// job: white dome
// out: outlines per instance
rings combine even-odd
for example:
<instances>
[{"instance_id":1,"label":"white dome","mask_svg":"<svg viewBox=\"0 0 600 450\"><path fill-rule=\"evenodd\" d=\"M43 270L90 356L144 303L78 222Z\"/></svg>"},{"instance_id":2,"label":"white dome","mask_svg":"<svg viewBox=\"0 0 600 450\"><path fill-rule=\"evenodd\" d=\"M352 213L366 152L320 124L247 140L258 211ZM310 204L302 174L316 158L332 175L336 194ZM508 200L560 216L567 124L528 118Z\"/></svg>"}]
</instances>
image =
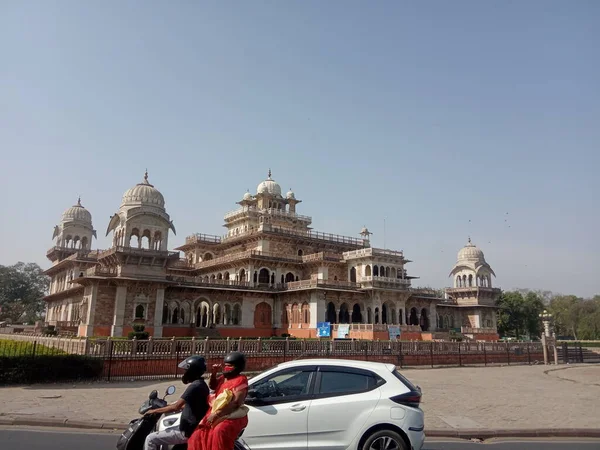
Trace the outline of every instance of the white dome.
<instances>
[{"instance_id":1,"label":"white dome","mask_svg":"<svg viewBox=\"0 0 600 450\"><path fill-rule=\"evenodd\" d=\"M484 255L482 251L478 247L473 244L469 238L468 244L460 250L457 257L459 261L469 260L476 261L485 261Z\"/></svg>"},{"instance_id":2,"label":"white dome","mask_svg":"<svg viewBox=\"0 0 600 450\"><path fill-rule=\"evenodd\" d=\"M268 194L281 197L282 193L280 185L274 181L271 177L271 172L269 169L268 179L260 183L257 187L257 194Z\"/></svg>"},{"instance_id":3,"label":"white dome","mask_svg":"<svg viewBox=\"0 0 600 450\"><path fill-rule=\"evenodd\" d=\"M90 212L85 208L81 204L80 200L79 198L77 204L65 210L62 216L62 222L73 221L79 221L84 222L90 224L92 223L92 217Z\"/></svg>"},{"instance_id":4,"label":"white dome","mask_svg":"<svg viewBox=\"0 0 600 450\"><path fill-rule=\"evenodd\" d=\"M252 195L248 192L246 192L243 197L243 200L252 200Z\"/></svg>"},{"instance_id":5,"label":"white dome","mask_svg":"<svg viewBox=\"0 0 600 450\"><path fill-rule=\"evenodd\" d=\"M152 185L148 182L148 173L146 172L144 177L144 181L136 185L124 193L121 206L136 205L142 204L164 208L165 202L163 195Z\"/></svg>"},{"instance_id":6,"label":"white dome","mask_svg":"<svg viewBox=\"0 0 600 450\"><path fill-rule=\"evenodd\" d=\"M291 189L287 192L286 197L288 199L295 199L295 195L293 191Z\"/></svg>"}]
</instances>

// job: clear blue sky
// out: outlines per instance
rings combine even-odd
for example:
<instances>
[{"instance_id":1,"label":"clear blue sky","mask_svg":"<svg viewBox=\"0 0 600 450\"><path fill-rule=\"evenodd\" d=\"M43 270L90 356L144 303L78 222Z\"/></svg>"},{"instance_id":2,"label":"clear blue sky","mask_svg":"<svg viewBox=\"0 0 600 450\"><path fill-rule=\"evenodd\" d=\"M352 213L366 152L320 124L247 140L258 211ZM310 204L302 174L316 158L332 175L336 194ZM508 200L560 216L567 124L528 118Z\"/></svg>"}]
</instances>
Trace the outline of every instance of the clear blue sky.
<instances>
[{"instance_id":1,"label":"clear blue sky","mask_svg":"<svg viewBox=\"0 0 600 450\"><path fill-rule=\"evenodd\" d=\"M600 3L596 1L328 1L272 1L200 2L3 0L0 5L0 133L2 206L0 264L31 260L48 267L45 254L63 210L76 202L78 194L92 214L99 238L95 245L105 249L111 241L104 237L110 215L117 211L123 191L140 181L147 166L151 182L162 191L179 234L169 240L173 248L193 232L223 234L222 218L249 187L253 192L270 167L284 191L291 186L303 201L298 212L313 216L316 230L355 236L364 224L374 232L373 245L382 247L386 216L386 246L404 250L418 285L445 286L457 252L470 234L498 275L497 284L506 289L526 287L587 296L600 293L599 182L600 102Z\"/></svg>"}]
</instances>

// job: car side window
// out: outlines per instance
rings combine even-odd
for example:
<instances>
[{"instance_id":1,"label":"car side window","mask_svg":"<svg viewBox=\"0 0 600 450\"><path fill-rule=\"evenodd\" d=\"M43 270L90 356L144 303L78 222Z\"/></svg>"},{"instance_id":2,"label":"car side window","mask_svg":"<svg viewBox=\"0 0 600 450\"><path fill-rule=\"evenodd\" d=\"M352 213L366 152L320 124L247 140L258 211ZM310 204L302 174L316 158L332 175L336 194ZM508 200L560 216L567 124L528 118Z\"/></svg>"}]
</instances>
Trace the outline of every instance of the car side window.
<instances>
[{"instance_id":1,"label":"car side window","mask_svg":"<svg viewBox=\"0 0 600 450\"><path fill-rule=\"evenodd\" d=\"M310 392L310 388L313 371L305 369L295 369L276 373L254 384L249 388L254 398L264 401L271 401L276 400L281 401L285 401L286 397L296 399L303 396L308 396Z\"/></svg>"},{"instance_id":2,"label":"car side window","mask_svg":"<svg viewBox=\"0 0 600 450\"><path fill-rule=\"evenodd\" d=\"M319 394L326 395L345 395L369 391L377 385L377 378L367 373L361 373L345 372L341 371L325 371L321 372Z\"/></svg>"}]
</instances>

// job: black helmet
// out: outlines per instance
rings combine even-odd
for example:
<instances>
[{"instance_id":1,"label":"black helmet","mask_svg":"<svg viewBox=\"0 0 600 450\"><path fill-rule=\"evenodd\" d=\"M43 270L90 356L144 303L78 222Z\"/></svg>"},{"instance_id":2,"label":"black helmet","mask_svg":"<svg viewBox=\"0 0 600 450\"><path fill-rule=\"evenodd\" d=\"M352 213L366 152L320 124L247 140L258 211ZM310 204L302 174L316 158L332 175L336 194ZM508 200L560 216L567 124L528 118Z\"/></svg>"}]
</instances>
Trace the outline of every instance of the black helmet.
<instances>
[{"instance_id":1,"label":"black helmet","mask_svg":"<svg viewBox=\"0 0 600 450\"><path fill-rule=\"evenodd\" d=\"M204 357L200 356L190 356L181 362L178 366L186 371L182 377L182 383L187 384L196 380L201 379L202 375L206 372L207 366Z\"/></svg>"},{"instance_id":2,"label":"black helmet","mask_svg":"<svg viewBox=\"0 0 600 450\"><path fill-rule=\"evenodd\" d=\"M232 365L235 369L228 371L224 371L224 377L232 377L237 375L241 373L245 369L246 363L246 359L243 353L235 351L226 355L224 359L224 364Z\"/></svg>"}]
</instances>

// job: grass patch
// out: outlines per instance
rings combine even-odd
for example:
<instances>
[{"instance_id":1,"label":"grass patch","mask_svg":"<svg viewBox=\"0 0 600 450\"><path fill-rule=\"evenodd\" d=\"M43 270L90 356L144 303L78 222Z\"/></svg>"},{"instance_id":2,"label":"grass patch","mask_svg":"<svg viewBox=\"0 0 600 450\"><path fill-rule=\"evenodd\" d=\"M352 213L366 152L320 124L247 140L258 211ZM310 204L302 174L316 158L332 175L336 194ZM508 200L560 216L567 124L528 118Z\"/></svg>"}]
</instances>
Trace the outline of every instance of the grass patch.
<instances>
[{"instance_id":1,"label":"grass patch","mask_svg":"<svg viewBox=\"0 0 600 450\"><path fill-rule=\"evenodd\" d=\"M17 341L0 339L0 356L5 357L13 357L30 356L34 355L34 343L26 341ZM54 348L39 344L35 344L35 355L66 355L64 351Z\"/></svg>"}]
</instances>

